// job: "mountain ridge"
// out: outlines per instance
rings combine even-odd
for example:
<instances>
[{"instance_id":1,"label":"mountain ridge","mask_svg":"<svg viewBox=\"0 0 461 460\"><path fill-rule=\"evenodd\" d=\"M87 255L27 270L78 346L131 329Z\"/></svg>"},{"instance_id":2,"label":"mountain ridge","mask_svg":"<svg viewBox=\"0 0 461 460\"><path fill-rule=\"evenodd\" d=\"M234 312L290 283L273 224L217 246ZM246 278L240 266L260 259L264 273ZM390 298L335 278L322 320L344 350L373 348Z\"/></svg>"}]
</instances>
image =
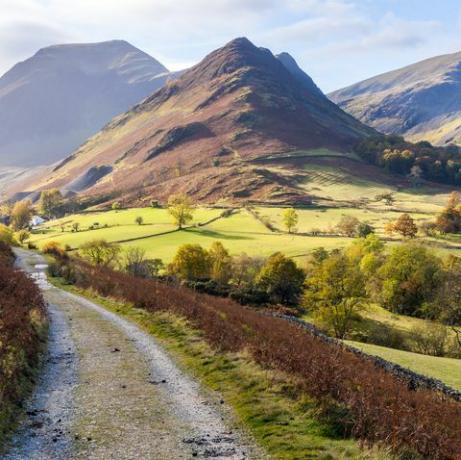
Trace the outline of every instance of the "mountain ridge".
<instances>
[{"instance_id":1,"label":"mountain ridge","mask_svg":"<svg viewBox=\"0 0 461 460\"><path fill-rule=\"evenodd\" d=\"M426 140L438 145L446 145L452 143L461 144L461 52L457 52L429 58L402 68L370 78L329 94L330 98L342 108L365 123L385 133L402 135L414 142Z\"/></svg>"},{"instance_id":2,"label":"mountain ridge","mask_svg":"<svg viewBox=\"0 0 461 460\"><path fill-rule=\"evenodd\" d=\"M34 185L36 189L55 187L65 188L70 181L80 176L84 177L91 169L104 167L108 173L93 184L88 184L84 194L103 194L116 190L142 188L145 193L162 199L174 191L181 190L200 199L225 199L238 197L271 195L278 188L289 194L299 194L295 186L282 178L274 179L273 175L257 175L251 165L253 161L284 154L321 148L325 148L347 153L357 141L376 132L341 110L324 95L307 75L287 55L277 59L269 50L257 47L243 36L210 53L199 63L182 74L177 80L171 81L125 113L116 117L99 132ZM239 170L242 178L239 184Z\"/></svg>"},{"instance_id":3,"label":"mountain ridge","mask_svg":"<svg viewBox=\"0 0 461 460\"><path fill-rule=\"evenodd\" d=\"M62 159L116 115L123 112L164 84L171 74L164 66L152 57L122 39L98 43L54 45L40 49L31 57L15 65L0 78L0 166L32 166L49 164Z\"/></svg>"}]
</instances>

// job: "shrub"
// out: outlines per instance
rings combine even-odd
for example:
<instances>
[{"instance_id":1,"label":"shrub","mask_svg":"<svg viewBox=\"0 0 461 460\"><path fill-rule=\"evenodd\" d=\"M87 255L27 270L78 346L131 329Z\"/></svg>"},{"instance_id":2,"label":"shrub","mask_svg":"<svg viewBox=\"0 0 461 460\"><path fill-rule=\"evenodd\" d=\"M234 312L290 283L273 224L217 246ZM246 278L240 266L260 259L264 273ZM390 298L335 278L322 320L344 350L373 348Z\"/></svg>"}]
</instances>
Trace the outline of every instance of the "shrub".
<instances>
[{"instance_id":1,"label":"shrub","mask_svg":"<svg viewBox=\"0 0 461 460\"><path fill-rule=\"evenodd\" d=\"M0 438L13 424L13 419L17 413L17 408L21 406L27 390L31 390L33 383L33 375L31 370L38 366L42 340L43 341L46 323L45 303L38 288L30 277L12 267L13 259L11 250L4 243L0 243L0 302L1 306L0 311Z\"/></svg>"},{"instance_id":2,"label":"shrub","mask_svg":"<svg viewBox=\"0 0 461 460\"><path fill-rule=\"evenodd\" d=\"M430 323L423 325L414 327L411 331L411 336L413 343L413 348L416 352L428 355L437 356L444 356L448 346L448 331L446 326L436 323Z\"/></svg>"},{"instance_id":3,"label":"shrub","mask_svg":"<svg viewBox=\"0 0 461 460\"><path fill-rule=\"evenodd\" d=\"M50 241L46 243L45 243L42 248L42 252L45 254L52 255L59 258L65 258L66 256L65 251L64 251L59 243L55 241Z\"/></svg>"},{"instance_id":4,"label":"shrub","mask_svg":"<svg viewBox=\"0 0 461 460\"><path fill-rule=\"evenodd\" d=\"M11 246L15 246L17 243L15 239L13 230L6 226L2 224L0 224L0 242L2 242L6 244Z\"/></svg>"}]
</instances>

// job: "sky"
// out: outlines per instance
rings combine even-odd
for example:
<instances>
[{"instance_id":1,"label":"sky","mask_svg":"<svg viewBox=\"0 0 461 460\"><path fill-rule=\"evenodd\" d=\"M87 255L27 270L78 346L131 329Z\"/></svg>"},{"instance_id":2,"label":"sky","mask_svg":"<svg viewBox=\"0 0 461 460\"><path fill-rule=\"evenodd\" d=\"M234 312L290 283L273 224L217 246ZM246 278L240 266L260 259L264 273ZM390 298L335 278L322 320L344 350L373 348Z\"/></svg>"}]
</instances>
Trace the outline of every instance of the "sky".
<instances>
[{"instance_id":1,"label":"sky","mask_svg":"<svg viewBox=\"0 0 461 460\"><path fill-rule=\"evenodd\" d=\"M275 53L288 51L325 93L373 76L436 55L461 51L461 1L455 0L178 0L0 0L0 75L17 62L29 57L42 47L64 43L95 42L116 39L123 39L153 56L171 70L183 69L201 60L206 54L238 36L246 36L257 45L271 49Z\"/></svg>"}]
</instances>

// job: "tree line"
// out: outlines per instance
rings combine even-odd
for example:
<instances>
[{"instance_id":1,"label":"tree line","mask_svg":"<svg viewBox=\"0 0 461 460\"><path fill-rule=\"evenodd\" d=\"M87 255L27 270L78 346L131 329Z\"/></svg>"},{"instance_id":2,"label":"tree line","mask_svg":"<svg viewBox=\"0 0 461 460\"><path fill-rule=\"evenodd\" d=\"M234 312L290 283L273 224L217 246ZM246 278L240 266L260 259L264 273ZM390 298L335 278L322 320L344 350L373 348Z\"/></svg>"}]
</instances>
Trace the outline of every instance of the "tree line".
<instances>
[{"instance_id":1,"label":"tree line","mask_svg":"<svg viewBox=\"0 0 461 460\"><path fill-rule=\"evenodd\" d=\"M390 172L407 176L414 186L418 186L422 179L448 184L461 185L461 171L460 148L454 144L444 147L436 147L425 141L414 143L407 142L404 138L396 135L381 135L367 138L358 143L354 149L357 154L367 162L381 167Z\"/></svg>"}]
</instances>

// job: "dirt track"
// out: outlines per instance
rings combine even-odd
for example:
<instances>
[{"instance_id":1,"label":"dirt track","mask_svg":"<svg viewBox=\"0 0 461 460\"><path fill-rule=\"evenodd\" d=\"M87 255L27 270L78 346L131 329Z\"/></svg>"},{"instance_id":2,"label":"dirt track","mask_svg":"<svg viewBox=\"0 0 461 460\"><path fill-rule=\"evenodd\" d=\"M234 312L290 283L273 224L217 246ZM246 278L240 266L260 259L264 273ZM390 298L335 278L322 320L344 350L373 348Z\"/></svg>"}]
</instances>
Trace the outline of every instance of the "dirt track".
<instances>
[{"instance_id":1,"label":"dirt track","mask_svg":"<svg viewBox=\"0 0 461 460\"><path fill-rule=\"evenodd\" d=\"M51 322L48 354L39 384L27 408L27 416L13 440L11 450L3 457L7 460L88 459L165 459L213 458L222 459L265 458L245 433L235 428L231 410L222 404L219 395L208 392L180 369L152 337L130 322L83 298L50 286L46 281L44 260L39 256L18 249L18 265L33 274L42 288L48 302Z\"/></svg>"}]
</instances>

